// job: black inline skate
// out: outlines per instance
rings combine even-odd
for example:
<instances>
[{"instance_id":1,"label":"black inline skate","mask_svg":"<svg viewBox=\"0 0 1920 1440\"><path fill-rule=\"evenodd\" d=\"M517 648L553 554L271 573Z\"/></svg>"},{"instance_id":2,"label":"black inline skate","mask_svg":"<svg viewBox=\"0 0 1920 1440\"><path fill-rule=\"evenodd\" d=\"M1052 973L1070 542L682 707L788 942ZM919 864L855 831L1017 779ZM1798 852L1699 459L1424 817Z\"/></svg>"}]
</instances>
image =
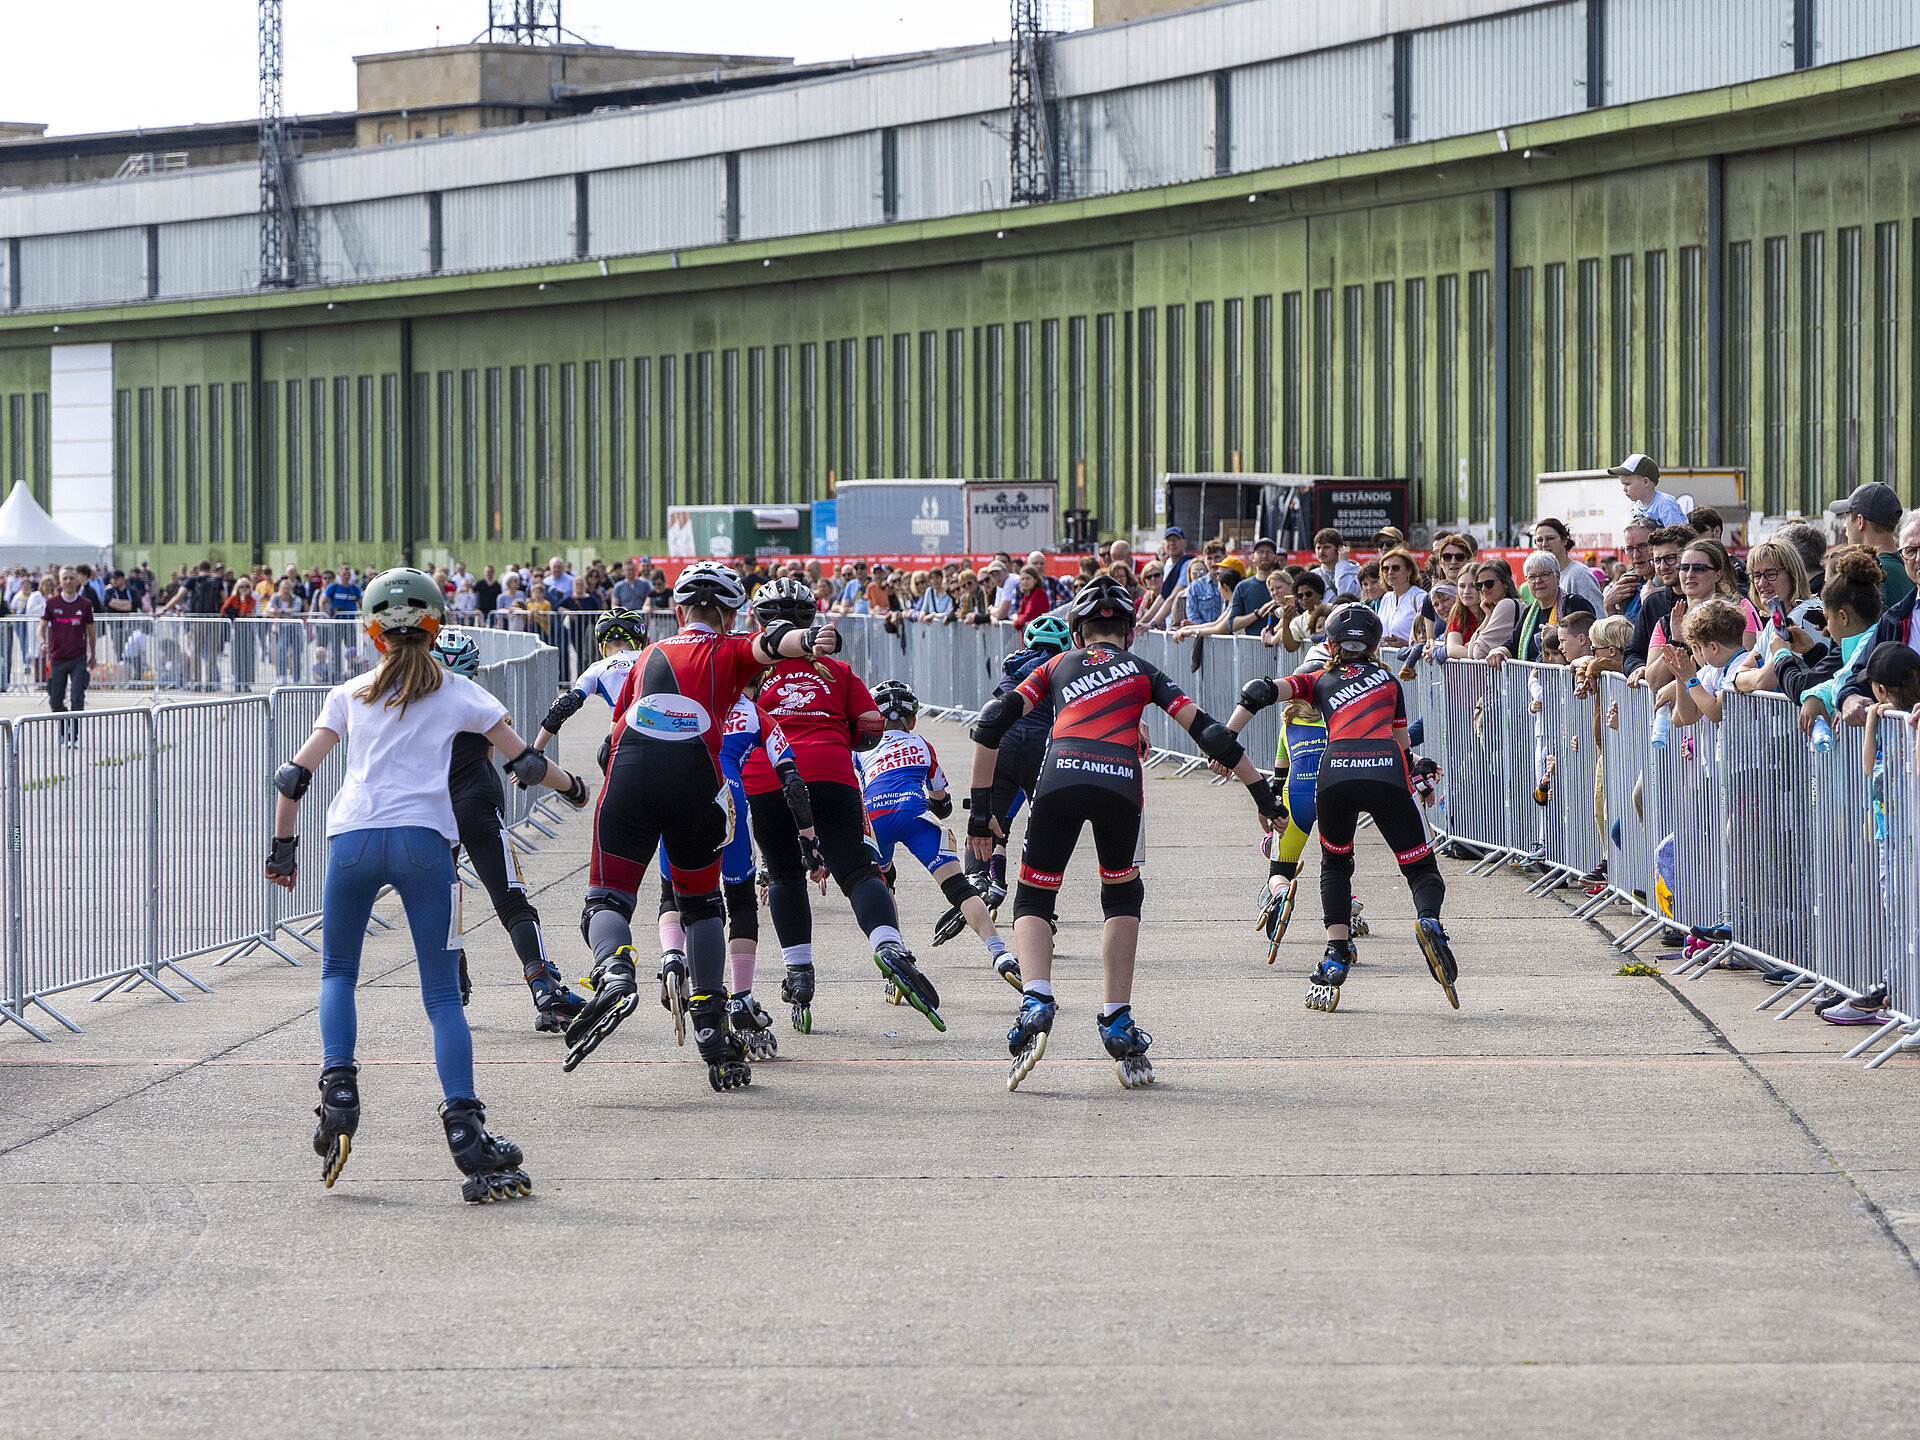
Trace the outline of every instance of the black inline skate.
<instances>
[{"instance_id":1,"label":"black inline skate","mask_svg":"<svg viewBox=\"0 0 1920 1440\"><path fill-rule=\"evenodd\" d=\"M677 1045L684 1046L686 1038L686 1019L690 990L687 961L684 952L676 949L663 953L656 977L660 986L660 1003L673 1019Z\"/></svg>"},{"instance_id":2,"label":"black inline skate","mask_svg":"<svg viewBox=\"0 0 1920 1440\"><path fill-rule=\"evenodd\" d=\"M961 906L955 905L949 907L936 924L931 943L936 948L946 943L968 928Z\"/></svg>"},{"instance_id":3,"label":"black inline skate","mask_svg":"<svg viewBox=\"0 0 1920 1440\"><path fill-rule=\"evenodd\" d=\"M1256 928L1264 931L1269 940L1267 964L1274 963L1293 911L1297 888L1297 878L1274 877L1269 878L1261 912L1256 922Z\"/></svg>"},{"instance_id":4,"label":"black inline skate","mask_svg":"<svg viewBox=\"0 0 1920 1440\"><path fill-rule=\"evenodd\" d=\"M1012 951L1008 950L996 959L994 963L995 972L1017 991L1023 991L1024 983L1018 960Z\"/></svg>"},{"instance_id":5,"label":"black inline skate","mask_svg":"<svg viewBox=\"0 0 1920 1440\"><path fill-rule=\"evenodd\" d=\"M1357 939L1370 935L1370 926L1363 916L1364 903L1356 898L1352 900L1349 928L1351 939Z\"/></svg>"},{"instance_id":6,"label":"black inline skate","mask_svg":"<svg viewBox=\"0 0 1920 1440\"><path fill-rule=\"evenodd\" d=\"M470 1203L485 1203L531 1195L533 1182L521 1168L524 1156L520 1148L507 1139L489 1134L485 1128L485 1110L477 1099L462 1097L445 1101L439 1109L452 1156L459 1169L468 1177L462 1186L462 1198Z\"/></svg>"},{"instance_id":7,"label":"black inline skate","mask_svg":"<svg viewBox=\"0 0 1920 1440\"><path fill-rule=\"evenodd\" d=\"M634 1009L637 1002L637 985L635 977L635 952L631 946L621 946L593 971L590 997L565 1032L569 1051L563 1066L565 1071L572 1071L605 1040Z\"/></svg>"},{"instance_id":8,"label":"black inline skate","mask_svg":"<svg viewBox=\"0 0 1920 1440\"><path fill-rule=\"evenodd\" d=\"M1338 1008L1341 987L1353 962L1354 953L1351 941L1329 940L1325 953L1311 979L1305 1001L1306 1009L1330 1013Z\"/></svg>"},{"instance_id":9,"label":"black inline skate","mask_svg":"<svg viewBox=\"0 0 1920 1440\"><path fill-rule=\"evenodd\" d=\"M794 1028L802 1034L810 1034L812 1021L810 1005L815 992L815 969L811 964L802 966L787 965L781 989L781 1000L791 1006L791 1021Z\"/></svg>"},{"instance_id":10,"label":"black inline skate","mask_svg":"<svg viewBox=\"0 0 1920 1440\"><path fill-rule=\"evenodd\" d=\"M1455 988L1457 977L1457 966L1440 920L1435 917L1422 917L1416 923L1416 937L1433 977L1441 986L1453 1008L1459 1010L1459 1001Z\"/></svg>"},{"instance_id":11,"label":"black inline skate","mask_svg":"<svg viewBox=\"0 0 1920 1440\"><path fill-rule=\"evenodd\" d=\"M537 1010L536 1031L544 1033L564 1033L585 1007L586 1001L565 986L556 967L549 961L536 967L530 967L524 975Z\"/></svg>"},{"instance_id":12,"label":"black inline skate","mask_svg":"<svg viewBox=\"0 0 1920 1440\"><path fill-rule=\"evenodd\" d=\"M1155 1083L1155 1071L1146 1053L1152 1042L1152 1036L1136 1026L1131 1015L1130 1005L1123 1005L1117 1012L1099 1019L1098 1026L1104 1046L1116 1062L1116 1073L1123 1088L1134 1088Z\"/></svg>"},{"instance_id":13,"label":"black inline skate","mask_svg":"<svg viewBox=\"0 0 1920 1440\"><path fill-rule=\"evenodd\" d=\"M324 1068L319 1081L321 1101L314 1111L320 1122L315 1131L313 1143L315 1151L323 1160L321 1178L327 1188L332 1188L348 1160L352 1137L356 1132L360 1117L360 1104L357 1086L357 1064Z\"/></svg>"},{"instance_id":14,"label":"black inline skate","mask_svg":"<svg viewBox=\"0 0 1920 1440\"><path fill-rule=\"evenodd\" d=\"M743 1041L747 1057L751 1060L764 1061L773 1059L777 1054L777 1040L772 1031L773 1020L749 991L734 996L728 1001L727 1012L729 1023Z\"/></svg>"},{"instance_id":15,"label":"black inline skate","mask_svg":"<svg viewBox=\"0 0 1920 1440\"><path fill-rule=\"evenodd\" d=\"M1051 997L1028 993L1024 995L1018 1018L1008 1033L1008 1047L1013 1058L1008 1077L1007 1086L1010 1092L1014 1091L1043 1057L1057 1008Z\"/></svg>"},{"instance_id":16,"label":"black inline skate","mask_svg":"<svg viewBox=\"0 0 1920 1440\"><path fill-rule=\"evenodd\" d=\"M938 1031L944 1032L948 1028L938 1012L939 996L931 981L919 969L912 954L900 942L884 941L875 948L874 959L886 982L889 1004L907 1003L924 1015Z\"/></svg>"},{"instance_id":17,"label":"black inline skate","mask_svg":"<svg viewBox=\"0 0 1920 1440\"><path fill-rule=\"evenodd\" d=\"M723 991L690 997L689 1010L696 1046L702 1059L708 1063L710 1084L717 1093L751 1084L751 1068L747 1061L747 1043L729 1026L727 997Z\"/></svg>"}]
</instances>

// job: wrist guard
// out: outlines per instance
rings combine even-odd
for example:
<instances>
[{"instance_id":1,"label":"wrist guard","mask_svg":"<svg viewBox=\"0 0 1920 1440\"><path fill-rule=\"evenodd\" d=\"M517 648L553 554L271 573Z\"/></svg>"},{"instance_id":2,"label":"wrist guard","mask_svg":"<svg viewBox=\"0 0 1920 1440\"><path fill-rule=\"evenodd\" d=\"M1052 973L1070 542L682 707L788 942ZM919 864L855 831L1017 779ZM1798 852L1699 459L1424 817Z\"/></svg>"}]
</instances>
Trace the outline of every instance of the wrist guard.
<instances>
[{"instance_id":1,"label":"wrist guard","mask_svg":"<svg viewBox=\"0 0 1920 1440\"><path fill-rule=\"evenodd\" d=\"M1227 769L1233 769L1245 755L1244 749L1230 731L1196 705L1194 721L1188 733L1203 753Z\"/></svg>"},{"instance_id":2,"label":"wrist guard","mask_svg":"<svg viewBox=\"0 0 1920 1440\"><path fill-rule=\"evenodd\" d=\"M1255 803L1259 813L1264 819L1277 822L1285 817L1286 811L1265 776L1260 776L1254 781L1248 784L1247 788Z\"/></svg>"},{"instance_id":3,"label":"wrist guard","mask_svg":"<svg viewBox=\"0 0 1920 1440\"><path fill-rule=\"evenodd\" d=\"M929 797L928 802L929 811L938 819L948 819L953 813L953 803L950 793L943 793Z\"/></svg>"},{"instance_id":4,"label":"wrist guard","mask_svg":"<svg viewBox=\"0 0 1920 1440\"><path fill-rule=\"evenodd\" d=\"M971 789L968 805L969 815L967 830L969 837L993 837L992 818L992 787Z\"/></svg>"},{"instance_id":5,"label":"wrist guard","mask_svg":"<svg viewBox=\"0 0 1920 1440\"><path fill-rule=\"evenodd\" d=\"M802 830L813 828L815 822L809 793L794 761L790 757L784 759L775 767L777 775L781 782L782 792L797 827Z\"/></svg>"},{"instance_id":6,"label":"wrist guard","mask_svg":"<svg viewBox=\"0 0 1920 1440\"><path fill-rule=\"evenodd\" d=\"M543 753L529 747L505 764L506 771L515 785L523 790L530 789L544 779L549 763Z\"/></svg>"},{"instance_id":7,"label":"wrist guard","mask_svg":"<svg viewBox=\"0 0 1920 1440\"><path fill-rule=\"evenodd\" d=\"M556 698L541 725L550 734L558 734L568 719L578 712L585 703L585 697L575 690L569 689L564 691Z\"/></svg>"},{"instance_id":8,"label":"wrist guard","mask_svg":"<svg viewBox=\"0 0 1920 1440\"><path fill-rule=\"evenodd\" d=\"M1255 715L1279 701L1279 688L1273 679L1268 677L1257 677L1248 681L1242 688L1238 697L1238 704Z\"/></svg>"},{"instance_id":9,"label":"wrist guard","mask_svg":"<svg viewBox=\"0 0 1920 1440\"><path fill-rule=\"evenodd\" d=\"M798 838L804 870L810 875L826 868L823 856L815 839L802 833Z\"/></svg>"},{"instance_id":10,"label":"wrist guard","mask_svg":"<svg viewBox=\"0 0 1920 1440\"><path fill-rule=\"evenodd\" d=\"M588 805L588 791L583 776L574 775L570 787L561 795L575 810L583 810Z\"/></svg>"},{"instance_id":11,"label":"wrist guard","mask_svg":"<svg viewBox=\"0 0 1920 1440\"><path fill-rule=\"evenodd\" d=\"M761 641L776 662L782 658L795 658L782 655L781 646L787 636L796 633L803 633L800 628L790 621L776 618L761 629Z\"/></svg>"},{"instance_id":12,"label":"wrist guard","mask_svg":"<svg viewBox=\"0 0 1920 1440\"><path fill-rule=\"evenodd\" d=\"M276 773L274 783L279 794L291 800L299 800L308 792L313 772L292 760L280 766Z\"/></svg>"},{"instance_id":13,"label":"wrist guard","mask_svg":"<svg viewBox=\"0 0 1920 1440\"><path fill-rule=\"evenodd\" d=\"M280 876L291 876L296 873L298 836L285 838L275 837L271 840L270 852L266 864L266 874Z\"/></svg>"}]
</instances>

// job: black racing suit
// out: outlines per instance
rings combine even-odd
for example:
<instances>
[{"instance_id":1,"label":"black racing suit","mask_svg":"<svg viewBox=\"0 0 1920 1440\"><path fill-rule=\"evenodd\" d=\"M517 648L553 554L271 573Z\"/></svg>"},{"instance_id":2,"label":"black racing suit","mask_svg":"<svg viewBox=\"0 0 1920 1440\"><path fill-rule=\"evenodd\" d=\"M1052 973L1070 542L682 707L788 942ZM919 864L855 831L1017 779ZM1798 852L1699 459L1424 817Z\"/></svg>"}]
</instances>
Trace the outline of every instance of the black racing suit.
<instances>
[{"instance_id":1,"label":"black racing suit","mask_svg":"<svg viewBox=\"0 0 1920 1440\"><path fill-rule=\"evenodd\" d=\"M454 738L449 777L450 796L459 834L459 844L490 897L499 920L509 936L529 983L544 976L558 984L558 972L547 959L537 911L529 899L516 855L503 818L504 794L498 772L491 760L491 743L484 734L468 732Z\"/></svg>"}]
</instances>

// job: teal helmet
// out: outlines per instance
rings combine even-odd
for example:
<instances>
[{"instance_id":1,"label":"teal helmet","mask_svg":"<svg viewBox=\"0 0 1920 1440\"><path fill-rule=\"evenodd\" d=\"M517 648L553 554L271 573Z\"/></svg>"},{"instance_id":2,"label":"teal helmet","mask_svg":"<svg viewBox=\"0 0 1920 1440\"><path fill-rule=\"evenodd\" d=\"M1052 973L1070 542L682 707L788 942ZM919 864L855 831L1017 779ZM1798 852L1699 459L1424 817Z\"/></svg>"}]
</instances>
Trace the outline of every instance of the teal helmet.
<instances>
[{"instance_id":1,"label":"teal helmet","mask_svg":"<svg viewBox=\"0 0 1920 1440\"><path fill-rule=\"evenodd\" d=\"M433 653L450 673L472 679L477 675L481 663L479 647L472 637L457 629L445 629L437 633L433 647Z\"/></svg>"},{"instance_id":2,"label":"teal helmet","mask_svg":"<svg viewBox=\"0 0 1920 1440\"><path fill-rule=\"evenodd\" d=\"M1029 647L1059 652L1070 648L1072 641L1071 633L1066 621L1050 613L1038 617L1028 624L1023 633L1023 639Z\"/></svg>"}]
</instances>

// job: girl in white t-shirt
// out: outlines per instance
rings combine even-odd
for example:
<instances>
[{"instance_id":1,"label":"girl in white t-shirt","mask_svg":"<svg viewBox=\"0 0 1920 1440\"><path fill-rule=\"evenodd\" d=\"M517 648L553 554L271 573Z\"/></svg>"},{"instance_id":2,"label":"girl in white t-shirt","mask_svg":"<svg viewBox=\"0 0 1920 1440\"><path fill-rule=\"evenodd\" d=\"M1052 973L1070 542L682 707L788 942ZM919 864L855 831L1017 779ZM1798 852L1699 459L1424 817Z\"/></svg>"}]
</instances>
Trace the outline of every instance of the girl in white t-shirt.
<instances>
[{"instance_id":1,"label":"girl in white t-shirt","mask_svg":"<svg viewBox=\"0 0 1920 1440\"><path fill-rule=\"evenodd\" d=\"M471 1036L461 1004L457 954L458 880L450 848L459 836L447 787L453 740L460 732L483 732L502 756L516 785L540 784L577 794L573 777L530 747L513 731L504 706L475 682L448 673L433 656L432 641L445 615L445 596L432 577L415 569L395 569L374 578L363 597L368 634L383 657L377 668L330 691L311 736L274 780L279 793L267 877L290 890L298 880L296 824L299 804L315 770L340 743L346 742L345 777L328 811L319 1015L323 1054L315 1148L323 1159L322 1179L330 1188L346 1162L358 1121L356 988L364 936L375 899L389 885L400 895L415 948L423 1002L433 1031L435 1060L445 1099L440 1111L455 1162L467 1176L462 1196L472 1202L530 1194L519 1147L485 1132L485 1110L474 1095Z\"/></svg>"}]
</instances>

